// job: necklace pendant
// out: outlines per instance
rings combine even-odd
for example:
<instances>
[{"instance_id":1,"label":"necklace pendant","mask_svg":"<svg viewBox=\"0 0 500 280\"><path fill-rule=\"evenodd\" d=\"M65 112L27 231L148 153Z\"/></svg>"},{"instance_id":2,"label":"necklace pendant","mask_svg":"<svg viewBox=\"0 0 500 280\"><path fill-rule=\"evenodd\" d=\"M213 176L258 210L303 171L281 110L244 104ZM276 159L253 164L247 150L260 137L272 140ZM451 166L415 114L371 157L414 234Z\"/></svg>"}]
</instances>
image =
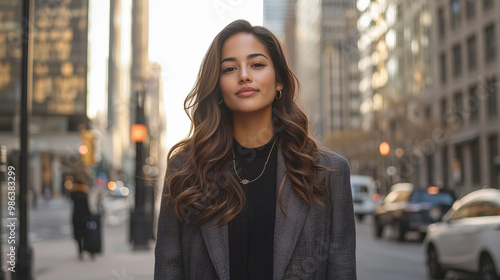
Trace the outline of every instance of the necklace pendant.
<instances>
[{"instance_id":1,"label":"necklace pendant","mask_svg":"<svg viewBox=\"0 0 500 280\"><path fill-rule=\"evenodd\" d=\"M249 183L249 180L245 179L243 179L239 182L245 185Z\"/></svg>"}]
</instances>

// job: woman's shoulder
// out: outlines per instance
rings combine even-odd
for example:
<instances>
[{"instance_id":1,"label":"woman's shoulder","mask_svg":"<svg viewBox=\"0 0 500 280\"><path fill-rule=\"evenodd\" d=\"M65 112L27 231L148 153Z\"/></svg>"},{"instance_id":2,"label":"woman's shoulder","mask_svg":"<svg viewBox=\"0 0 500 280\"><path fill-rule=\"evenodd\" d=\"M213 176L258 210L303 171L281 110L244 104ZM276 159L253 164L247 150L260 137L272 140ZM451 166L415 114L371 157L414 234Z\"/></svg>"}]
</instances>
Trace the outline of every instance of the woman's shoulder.
<instances>
[{"instance_id":1,"label":"woman's shoulder","mask_svg":"<svg viewBox=\"0 0 500 280\"><path fill-rule=\"evenodd\" d=\"M71 192L76 193L76 192L80 192L85 194L89 191L89 187L87 185L83 184L73 183L71 190Z\"/></svg>"},{"instance_id":2,"label":"woman's shoulder","mask_svg":"<svg viewBox=\"0 0 500 280\"><path fill-rule=\"evenodd\" d=\"M188 158L188 154L185 152L181 152L183 151L173 154L167 161L167 171L171 172L175 172L179 170Z\"/></svg>"},{"instance_id":3,"label":"woman's shoulder","mask_svg":"<svg viewBox=\"0 0 500 280\"><path fill-rule=\"evenodd\" d=\"M350 168L347 159L341 155L331 151L327 149L321 148L323 149L319 149L320 156L319 160L319 164L322 166L338 171L346 171L348 172Z\"/></svg>"}]
</instances>

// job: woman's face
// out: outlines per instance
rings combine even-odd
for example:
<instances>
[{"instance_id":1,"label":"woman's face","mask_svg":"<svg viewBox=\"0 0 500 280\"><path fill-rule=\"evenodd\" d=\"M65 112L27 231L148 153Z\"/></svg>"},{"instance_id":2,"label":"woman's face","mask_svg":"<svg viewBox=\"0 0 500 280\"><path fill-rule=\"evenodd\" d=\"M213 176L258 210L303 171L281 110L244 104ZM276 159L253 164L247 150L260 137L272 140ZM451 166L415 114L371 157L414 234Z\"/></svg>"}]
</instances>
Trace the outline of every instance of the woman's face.
<instances>
[{"instance_id":1,"label":"woman's face","mask_svg":"<svg viewBox=\"0 0 500 280\"><path fill-rule=\"evenodd\" d=\"M229 37L224 43L222 47L221 62L220 86L225 105L234 113L249 113L263 111L272 110L272 103L276 95L276 92L282 89L282 85L276 81L274 65L266 48L253 34L241 32Z\"/></svg>"}]
</instances>

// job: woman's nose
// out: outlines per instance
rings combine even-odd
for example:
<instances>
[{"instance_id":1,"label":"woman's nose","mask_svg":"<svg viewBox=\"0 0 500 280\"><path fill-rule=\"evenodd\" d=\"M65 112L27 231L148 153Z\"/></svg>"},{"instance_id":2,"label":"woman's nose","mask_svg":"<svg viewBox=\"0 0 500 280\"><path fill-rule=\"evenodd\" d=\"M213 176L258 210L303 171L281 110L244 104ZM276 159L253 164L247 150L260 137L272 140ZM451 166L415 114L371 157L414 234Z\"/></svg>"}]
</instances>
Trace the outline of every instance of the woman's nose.
<instances>
[{"instance_id":1,"label":"woman's nose","mask_svg":"<svg viewBox=\"0 0 500 280\"><path fill-rule=\"evenodd\" d=\"M244 68L242 68L240 74L240 83L242 83L251 82L251 77L247 70Z\"/></svg>"}]
</instances>

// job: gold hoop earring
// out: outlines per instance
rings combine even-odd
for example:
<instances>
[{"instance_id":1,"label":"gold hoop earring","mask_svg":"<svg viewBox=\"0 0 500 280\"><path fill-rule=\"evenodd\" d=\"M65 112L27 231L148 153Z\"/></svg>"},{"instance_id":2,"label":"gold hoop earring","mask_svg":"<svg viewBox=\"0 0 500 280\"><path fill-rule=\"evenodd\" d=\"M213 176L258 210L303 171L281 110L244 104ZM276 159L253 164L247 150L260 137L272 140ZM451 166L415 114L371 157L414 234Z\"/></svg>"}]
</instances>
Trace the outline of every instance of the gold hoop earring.
<instances>
[{"instance_id":1,"label":"gold hoop earring","mask_svg":"<svg viewBox=\"0 0 500 280\"><path fill-rule=\"evenodd\" d=\"M281 90L280 89L277 93L276 100L280 100L281 99L283 95Z\"/></svg>"}]
</instances>

